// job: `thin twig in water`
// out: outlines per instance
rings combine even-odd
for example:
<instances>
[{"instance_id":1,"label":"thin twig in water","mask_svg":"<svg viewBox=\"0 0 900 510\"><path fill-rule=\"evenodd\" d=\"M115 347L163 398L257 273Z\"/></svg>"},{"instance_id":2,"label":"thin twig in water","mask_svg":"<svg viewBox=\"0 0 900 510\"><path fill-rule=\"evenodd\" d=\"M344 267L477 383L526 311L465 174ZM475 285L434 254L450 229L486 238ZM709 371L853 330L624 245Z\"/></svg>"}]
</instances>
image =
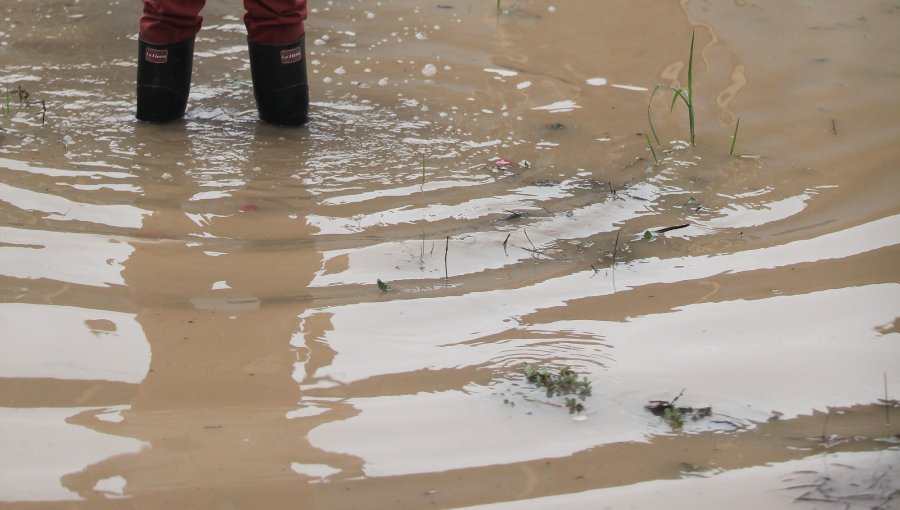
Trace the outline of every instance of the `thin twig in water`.
<instances>
[{"instance_id":1,"label":"thin twig in water","mask_svg":"<svg viewBox=\"0 0 900 510\"><path fill-rule=\"evenodd\" d=\"M613 268L615 268L617 253L617 248L620 235L622 229L618 229L614 244L613 259L613 263L612 261Z\"/></svg>"},{"instance_id":2,"label":"thin twig in water","mask_svg":"<svg viewBox=\"0 0 900 510\"><path fill-rule=\"evenodd\" d=\"M449 234L446 238L445 251L445 280L449 280L448 271L448 264L447 264L449 248L449 243L450 237Z\"/></svg>"},{"instance_id":3,"label":"thin twig in water","mask_svg":"<svg viewBox=\"0 0 900 510\"><path fill-rule=\"evenodd\" d=\"M832 130L834 135L837 135L836 123L835 119L832 119Z\"/></svg>"},{"instance_id":4,"label":"thin twig in water","mask_svg":"<svg viewBox=\"0 0 900 510\"><path fill-rule=\"evenodd\" d=\"M890 426L890 409L888 397L888 389L886 372L883 372L884 391L885 411L886 424Z\"/></svg>"},{"instance_id":5,"label":"thin twig in water","mask_svg":"<svg viewBox=\"0 0 900 510\"><path fill-rule=\"evenodd\" d=\"M503 243L502 243L504 250L506 250L508 241L510 238L511 234L508 234L505 239Z\"/></svg>"},{"instance_id":6,"label":"thin twig in water","mask_svg":"<svg viewBox=\"0 0 900 510\"><path fill-rule=\"evenodd\" d=\"M527 233L527 230L523 229L523 233L524 233L526 238L529 242L531 245L533 250L536 252L540 253L540 249L539 251L531 240Z\"/></svg>"},{"instance_id":7,"label":"thin twig in water","mask_svg":"<svg viewBox=\"0 0 900 510\"><path fill-rule=\"evenodd\" d=\"M828 408L828 414L827 414L823 425L822 436L822 440L825 441L827 440L826 431L828 422L830 418L831 414L831 408Z\"/></svg>"},{"instance_id":8,"label":"thin twig in water","mask_svg":"<svg viewBox=\"0 0 900 510\"><path fill-rule=\"evenodd\" d=\"M425 233L423 230L422 237L420 248L420 266L424 266L425 243Z\"/></svg>"},{"instance_id":9,"label":"thin twig in water","mask_svg":"<svg viewBox=\"0 0 900 510\"><path fill-rule=\"evenodd\" d=\"M624 200L623 198L618 195L618 191L613 187L611 182L608 182L609 187L609 191L611 195L614 200Z\"/></svg>"}]
</instances>

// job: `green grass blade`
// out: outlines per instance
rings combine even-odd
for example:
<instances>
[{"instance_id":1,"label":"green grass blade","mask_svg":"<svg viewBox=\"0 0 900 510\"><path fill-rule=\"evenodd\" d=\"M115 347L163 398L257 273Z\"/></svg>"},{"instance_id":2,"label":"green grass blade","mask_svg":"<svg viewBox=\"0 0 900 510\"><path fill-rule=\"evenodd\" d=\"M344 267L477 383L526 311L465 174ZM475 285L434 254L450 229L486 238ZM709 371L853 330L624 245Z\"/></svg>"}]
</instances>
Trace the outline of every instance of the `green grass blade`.
<instances>
[{"instance_id":1,"label":"green grass blade","mask_svg":"<svg viewBox=\"0 0 900 510\"><path fill-rule=\"evenodd\" d=\"M647 144L650 150L654 160L657 165L659 164L659 161L652 146L650 139L646 132L644 133Z\"/></svg>"},{"instance_id":2,"label":"green grass blade","mask_svg":"<svg viewBox=\"0 0 900 510\"><path fill-rule=\"evenodd\" d=\"M658 84L654 89L648 101L647 113L648 123L657 145L661 145L652 122L651 113L651 107L653 98L658 90L665 87L664 85Z\"/></svg>"},{"instance_id":3,"label":"green grass blade","mask_svg":"<svg viewBox=\"0 0 900 510\"><path fill-rule=\"evenodd\" d=\"M680 89L673 89L674 93L671 101L669 113L670 113L670 115L674 108L676 102L680 94Z\"/></svg>"},{"instance_id":4,"label":"green grass blade","mask_svg":"<svg viewBox=\"0 0 900 510\"><path fill-rule=\"evenodd\" d=\"M652 100L656 93L660 89L667 89L673 91L673 96L669 112L671 113L677 100L680 98L688 108L691 113L692 111L691 104L687 94L684 90L667 85L657 84L652 92L648 102L647 113L648 123L657 145L661 146L660 142L652 122L651 111Z\"/></svg>"},{"instance_id":5,"label":"green grass blade","mask_svg":"<svg viewBox=\"0 0 900 510\"><path fill-rule=\"evenodd\" d=\"M738 117L737 120L733 135L732 140L731 146L729 154L731 156L733 155L739 126L740 122L740 117Z\"/></svg>"},{"instance_id":6,"label":"green grass blade","mask_svg":"<svg viewBox=\"0 0 900 510\"><path fill-rule=\"evenodd\" d=\"M688 74L687 97L686 101L689 111L690 137L691 145L695 145L695 123L693 101L692 72L695 34L692 29L692 34L691 45L688 68Z\"/></svg>"},{"instance_id":7,"label":"green grass blade","mask_svg":"<svg viewBox=\"0 0 900 510\"><path fill-rule=\"evenodd\" d=\"M690 103L683 89L679 89L670 87L674 94L672 104L673 109L676 99L680 98L684 102L686 106L690 108ZM671 113L671 108L670 111Z\"/></svg>"}]
</instances>

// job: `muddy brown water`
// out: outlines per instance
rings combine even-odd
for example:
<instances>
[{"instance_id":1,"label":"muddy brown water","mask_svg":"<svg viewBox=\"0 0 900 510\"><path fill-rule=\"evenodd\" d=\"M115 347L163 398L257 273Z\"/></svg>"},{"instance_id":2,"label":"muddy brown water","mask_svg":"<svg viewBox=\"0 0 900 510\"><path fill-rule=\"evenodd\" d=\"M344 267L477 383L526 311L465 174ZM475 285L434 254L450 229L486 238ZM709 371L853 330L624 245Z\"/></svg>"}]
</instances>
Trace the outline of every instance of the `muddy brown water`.
<instances>
[{"instance_id":1,"label":"muddy brown water","mask_svg":"<svg viewBox=\"0 0 900 510\"><path fill-rule=\"evenodd\" d=\"M197 44L192 94L185 121L163 126L138 124L133 117L137 1L8 1L0 3L0 80L6 89L0 142L0 506L19 508L555 508L658 508L678 500L691 507L898 507L900 413L894 405L900 385L900 93L900 4L894 1L505 1L451 0L311 3L308 55L313 105L310 126L294 131L259 124L256 119L238 2L210 2ZM573 368L593 385L578 415L524 380L522 363ZM692 31L696 145L691 148L683 104L668 113L670 93L657 92L650 111L660 139L656 165L646 143L648 102L655 83L685 87ZM643 408L649 400L672 400L684 389L678 403L714 412L677 430ZM736 119L741 118L734 155L728 154Z\"/></svg>"}]
</instances>

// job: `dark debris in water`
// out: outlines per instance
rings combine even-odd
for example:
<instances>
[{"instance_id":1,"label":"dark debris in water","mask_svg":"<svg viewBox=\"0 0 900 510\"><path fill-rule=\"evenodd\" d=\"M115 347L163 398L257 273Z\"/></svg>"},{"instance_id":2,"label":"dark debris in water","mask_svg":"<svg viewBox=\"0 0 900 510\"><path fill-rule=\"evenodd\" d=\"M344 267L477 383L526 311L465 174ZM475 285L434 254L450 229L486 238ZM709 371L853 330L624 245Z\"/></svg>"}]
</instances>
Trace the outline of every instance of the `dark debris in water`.
<instances>
[{"instance_id":1,"label":"dark debris in water","mask_svg":"<svg viewBox=\"0 0 900 510\"><path fill-rule=\"evenodd\" d=\"M674 230L682 229L691 226L688 224L681 224L679 225L671 226L658 229L654 231L655 233L660 234Z\"/></svg>"},{"instance_id":2,"label":"dark debris in water","mask_svg":"<svg viewBox=\"0 0 900 510\"><path fill-rule=\"evenodd\" d=\"M503 218L503 221L511 221L521 219L528 216L527 213L518 211L503 211L507 213L507 216Z\"/></svg>"},{"instance_id":3,"label":"dark debris in water","mask_svg":"<svg viewBox=\"0 0 900 510\"><path fill-rule=\"evenodd\" d=\"M656 416L663 418L670 427L675 430L680 430L688 419L695 421L712 416L712 409L710 406L697 408L686 406L675 406L676 403L684 393L683 389L672 401L656 400L652 400L644 407L649 411Z\"/></svg>"}]
</instances>

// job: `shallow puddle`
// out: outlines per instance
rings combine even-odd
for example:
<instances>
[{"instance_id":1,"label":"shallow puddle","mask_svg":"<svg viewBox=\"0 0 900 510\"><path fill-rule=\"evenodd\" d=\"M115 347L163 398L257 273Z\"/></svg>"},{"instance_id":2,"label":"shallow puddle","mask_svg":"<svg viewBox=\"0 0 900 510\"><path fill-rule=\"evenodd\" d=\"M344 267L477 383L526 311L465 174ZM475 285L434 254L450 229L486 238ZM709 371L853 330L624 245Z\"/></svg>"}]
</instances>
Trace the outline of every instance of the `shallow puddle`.
<instances>
[{"instance_id":1,"label":"shallow puddle","mask_svg":"<svg viewBox=\"0 0 900 510\"><path fill-rule=\"evenodd\" d=\"M306 129L280 129L257 122L238 4L210 3L197 44L191 99L185 121L163 126L139 124L133 118L137 2L4 2L0 38L0 330L0 501L12 507L263 508L630 508L687 507L898 508L900 305L900 98L897 94L900 6L895 2L651 1L567 2L450 0L432 4L402 0L312 3L307 38L313 114ZM568 366L591 384L591 395L569 402L526 380L525 363L556 373ZM656 84L686 88L692 31L695 39L692 73L696 139L692 147L686 106ZM676 403L661 417L644 408L651 400Z\"/></svg>"}]
</instances>

